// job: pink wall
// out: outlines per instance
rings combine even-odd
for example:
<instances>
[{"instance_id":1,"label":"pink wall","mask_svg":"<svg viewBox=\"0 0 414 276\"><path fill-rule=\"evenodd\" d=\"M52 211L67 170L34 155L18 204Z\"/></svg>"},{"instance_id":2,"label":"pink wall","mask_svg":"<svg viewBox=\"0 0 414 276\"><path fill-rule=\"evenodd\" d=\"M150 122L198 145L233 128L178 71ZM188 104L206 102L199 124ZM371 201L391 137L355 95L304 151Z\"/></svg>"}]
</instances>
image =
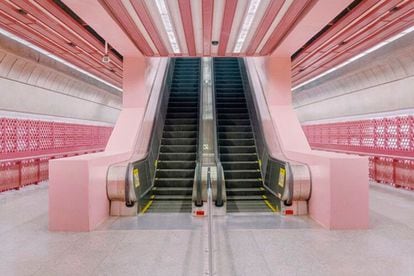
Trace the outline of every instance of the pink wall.
<instances>
[{"instance_id":1,"label":"pink wall","mask_svg":"<svg viewBox=\"0 0 414 276\"><path fill-rule=\"evenodd\" d=\"M309 213L312 218L328 229L360 229L367 228L369 224L368 209L368 165L367 158L347 155L315 151L311 150L292 106L291 101L290 57L272 57L268 58L245 58L255 94L265 93L263 97L255 95L256 99L260 99L259 106L267 106L268 114L263 118L268 118L264 125L265 137L273 137L276 141L266 141L271 144L272 155L277 158L282 155L291 160L308 164L311 170L312 180L312 194L309 203ZM263 93L262 86L265 90Z\"/></svg>"},{"instance_id":2,"label":"pink wall","mask_svg":"<svg viewBox=\"0 0 414 276\"><path fill-rule=\"evenodd\" d=\"M160 96L153 91L159 91L162 85L162 81L167 65L167 59L155 58L149 61L141 57L124 57L124 68L127 72L124 77L124 107L120 114L105 151L101 153L56 160L50 162L49 200L49 229L53 231L92 231L109 216L109 203L106 192L106 175L108 167L113 164L129 160L134 153L137 146L144 139L149 139L149 136L144 137L140 134L144 126L148 124L148 120L144 119L148 110L148 103L154 97Z\"/></svg>"}]
</instances>

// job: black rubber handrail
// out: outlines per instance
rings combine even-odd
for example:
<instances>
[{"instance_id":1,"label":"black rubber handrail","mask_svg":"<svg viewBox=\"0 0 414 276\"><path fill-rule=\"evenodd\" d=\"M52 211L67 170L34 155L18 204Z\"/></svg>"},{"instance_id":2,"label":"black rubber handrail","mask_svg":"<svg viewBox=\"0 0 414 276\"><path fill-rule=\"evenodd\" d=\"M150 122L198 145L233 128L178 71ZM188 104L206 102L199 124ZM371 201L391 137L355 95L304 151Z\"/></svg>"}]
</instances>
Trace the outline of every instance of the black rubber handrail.
<instances>
[{"instance_id":1,"label":"black rubber handrail","mask_svg":"<svg viewBox=\"0 0 414 276\"><path fill-rule=\"evenodd\" d=\"M219 157L218 144L217 130L216 107L216 94L215 85L214 62L214 58L211 60L213 60L211 68L211 80L212 96L213 94L212 101L213 114L214 144L214 150L215 160L217 168L217 191L215 204L217 207L221 207L224 205L223 194L223 176L222 178L223 170L222 165Z\"/></svg>"},{"instance_id":2,"label":"black rubber handrail","mask_svg":"<svg viewBox=\"0 0 414 276\"><path fill-rule=\"evenodd\" d=\"M201 162L202 154L203 128L203 124L202 126L203 118L203 112L202 103L203 99L202 98L203 94L201 93L203 88L202 67L202 61L200 58L199 69L199 87L198 110L199 114L198 129L198 145L196 169L195 168L196 178L196 199L195 204L198 208L199 207L203 206L202 193L202 169Z\"/></svg>"}]
</instances>

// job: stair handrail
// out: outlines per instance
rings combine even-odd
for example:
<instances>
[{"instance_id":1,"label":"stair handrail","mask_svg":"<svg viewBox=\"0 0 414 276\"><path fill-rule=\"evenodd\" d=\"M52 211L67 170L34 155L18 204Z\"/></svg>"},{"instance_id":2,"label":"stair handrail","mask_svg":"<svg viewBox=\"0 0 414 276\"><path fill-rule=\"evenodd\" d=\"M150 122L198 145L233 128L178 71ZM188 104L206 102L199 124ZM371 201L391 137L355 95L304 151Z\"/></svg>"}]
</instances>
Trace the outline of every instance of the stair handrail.
<instances>
[{"instance_id":1,"label":"stair handrail","mask_svg":"<svg viewBox=\"0 0 414 276\"><path fill-rule=\"evenodd\" d=\"M196 195L195 206L199 207L203 206L202 193L202 167L201 162L202 154L203 146L202 148L203 136L203 124L202 126L203 118L203 95L202 91L203 87L203 70L202 61L200 58L199 69L199 82L198 113L199 116L198 121L198 126L197 158L195 171L196 177Z\"/></svg>"},{"instance_id":2,"label":"stair handrail","mask_svg":"<svg viewBox=\"0 0 414 276\"><path fill-rule=\"evenodd\" d=\"M221 162L219 157L218 144L217 129L216 96L215 84L214 63L214 58L212 58L212 65L210 69L211 71L211 82L212 96L213 122L214 128L213 126L214 135L213 133L214 139L214 153L217 170L217 189L215 205L218 207L222 207L224 205L223 194L223 170Z\"/></svg>"}]
</instances>

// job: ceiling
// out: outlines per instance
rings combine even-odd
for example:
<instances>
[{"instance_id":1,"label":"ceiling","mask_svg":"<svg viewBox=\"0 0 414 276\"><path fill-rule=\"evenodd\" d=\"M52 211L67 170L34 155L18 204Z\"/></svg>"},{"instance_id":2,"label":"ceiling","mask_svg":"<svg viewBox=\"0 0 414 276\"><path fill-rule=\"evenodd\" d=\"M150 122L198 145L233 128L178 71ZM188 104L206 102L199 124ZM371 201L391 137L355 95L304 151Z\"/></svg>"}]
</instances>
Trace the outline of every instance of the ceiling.
<instances>
[{"instance_id":1,"label":"ceiling","mask_svg":"<svg viewBox=\"0 0 414 276\"><path fill-rule=\"evenodd\" d=\"M363 0L361 1L354 1L354 7L351 6L335 19L319 34L315 37L293 56L292 69L292 83L293 87L302 83L336 66L378 44L398 34L414 25L414 0Z\"/></svg>"},{"instance_id":2,"label":"ceiling","mask_svg":"<svg viewBox=\"0 0 414 276\"><path fill-rule=\"evenodd\" d=\"M101 0L107 10L117 21L145 56L153 56L258 56L269 55L285 37L294 25L312 6L317 0L190 0ZM163 16L169 18L171 25L170 33L163 20ZM212 41L217 41L219 45L212 45Z\"/></svg>"},{"instance_id":3,"label":"ceiling","mask_svg":"<svg viewBox=\"0 0 414 276\"><path fill-rule=\"evenodd\" d=\"M99 2L126 34L143 55L151 57L166 56L266 56L272 54L276 48L287 40L292 31L318 2L318 0L99 0ZM122 87L122 57L114 51L109 52L111 59L110 63L101 63L104 52L104 40L59 0L1 0L0 5L0 27L118 87ZM400 32L414 24L414 0L356 0L292 56L292 65L293 87L310 79ZM217 41L218 45L213 45L212 41Z\"/></svg>"},{"instance_id":4,"label":"ceiling","mask_svg":"<svg viewBox=\"0 0 414 276\"><path fill-rule=\"evenodd\" d=\"M102 57L104 53L104 44L100 39L85 28L86 24L80 20L76 20L61 8L56 1L48 0L0 0L0 27L37 46L91 73L116 86L121 86L122 80L122 59L110 51L111 61L108 65L101 62Z\"/></svg>"}]
</instances>

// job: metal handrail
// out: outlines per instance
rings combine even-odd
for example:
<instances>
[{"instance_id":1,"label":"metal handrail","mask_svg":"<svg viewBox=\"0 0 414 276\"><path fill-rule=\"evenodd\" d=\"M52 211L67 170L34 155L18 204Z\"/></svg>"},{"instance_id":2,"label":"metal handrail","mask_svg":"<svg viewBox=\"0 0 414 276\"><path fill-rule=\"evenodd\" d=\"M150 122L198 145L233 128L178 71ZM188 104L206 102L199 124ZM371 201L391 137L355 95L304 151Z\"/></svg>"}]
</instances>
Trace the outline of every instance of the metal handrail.
<instances>
[{"instance_id":1,"label":"metal handrail","mask_svg":"<svg viewBox=\"0 0 414 276\"><path fill-rule=\"evenodd\" d=\"M283 163L286 168L286 180L287 186L286 184L285 194L283 195L283 199L286 205L291 205L293 200L293 186L294 182L292 168L290 161L296 162L302 164L306 166L310 172L309 166L308 165L298 161L292 160L287 157L283 151L281 152L283 156L286 160L281 160L274 157L269 154L269 147L268 142L263 136L264 144L263 144L269 160L278 163ZM247 78L247 82L249 86L249 92L251 87L253 87L244 61L243 59L239 59L241 77L244 81L246 79L241 70L243 69L246 73ZM263 185L266 190L278 198L278 195L269 187L263 182ZM262 134L264 134L263 126L259 122L258 126ZM263 94L264 88L262 83L260 80L260 85ZM243 80L242 84L244 88L244 91L246 91L245 83ZM253 105L255 105L254 101L256 100L252 97L253 101ZM255 67L256 74L258 74L257 70ZM269 108L267 104L265 108ZM265 97L266 104L267 101Z\"/></svg>"},{"instance_id":2,"label":"metal handrail","mask_svg":"<svg viewBox=\"0 0 414 276\"><path fill-rule=\"evenodd\" d=\"M195 168L196 178L196 197L195 206L199 207L203 206L202 193L202 169L201 162L202 154L203 146L202 148L203 136L203 124L202 126L203 118L203 103L202 105L203 99L203 94L201 93L203 88L203 80L202 82L203 71L202 60L200 59L199 71L200 75L199 82L199 95L198 110L199 114L198 123L198 145L196 169Z\"/></svg>"},{"instance_id":3,"label":"metal handrail","mask_svg":"<svg viewBox=\"0 0 414 276\"><path fill-rule=\"evenodd\" d=\"M214 150L215 160L217 168L217 190L215 206L220 207L224 205L223 196L223 176L222 178L223 170L222 165L219 157L218 144L217 130L216 107L216 93L215 86L214 63L214 58L212 58L213 63L211 67L211 84L213 99L212 98L213 118L213 122L214 128L213 126L214 136Z\"/></svg>"},{"instance_id":4,"label":"metal handrail","mask_svg":"<svg viewBox=\"0 0 414 276\"><path fill-rule=\"evenodd\" d=\"M174 71L173 69L175 63L173 59L169 59L166 68L167 71L163 78L163 83L161 89L160 96L157 102L157 116L152 126L151 131L150 139L153 140L156 129L156 124L159 120L159 116L161 115L159 111L162 105L162 101L165 95L165 93L170 91L171 81L172 76ZM130 187L132 187L131 183L133 182L132 173L133 167L139 163L144 162L148 159L152 142L153 141L149 142L144 156L138 160L132 160L134 156L133 152L131 156L128 161L125 179L125 200L127 206L133 206L133 200L130 196L131 192ZM141 199L143 197L151 190L152 185L141 195ZM133 150L136 150L137 146L136 143ZM141 124L140 133L143 127ZM144 115L148 108L146 107Z\"/></svg>"}]
</instances>

